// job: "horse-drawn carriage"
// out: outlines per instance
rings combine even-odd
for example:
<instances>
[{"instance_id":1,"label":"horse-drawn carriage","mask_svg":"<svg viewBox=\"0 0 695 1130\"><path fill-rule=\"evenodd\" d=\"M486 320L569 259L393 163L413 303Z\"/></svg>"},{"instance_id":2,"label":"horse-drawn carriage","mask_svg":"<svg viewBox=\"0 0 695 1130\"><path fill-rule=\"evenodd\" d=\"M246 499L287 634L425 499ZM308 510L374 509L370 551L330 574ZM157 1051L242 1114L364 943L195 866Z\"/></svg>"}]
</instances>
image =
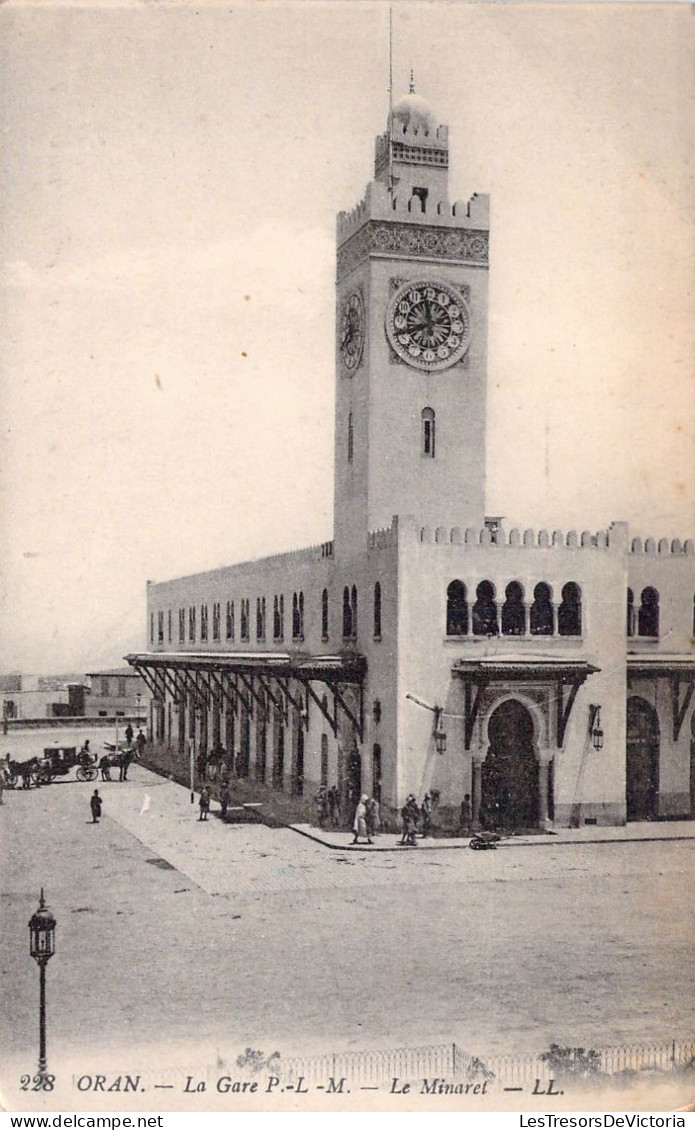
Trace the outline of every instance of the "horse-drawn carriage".
<instances>
[{"instance_id":1,"label":"horse-drawn carriage","mask_svg":"<svg viewBox=\"0 0 695 1130\"><path fill-rule=\"evenodd\" d=\"M96 765L97 757L84 747L78 751L76 746L52 746L44 748L43 755L37 755L22 762L9 760L6 767L7 779L6 783L9 788L38 786L48 784L58 777L68 775L76 766L76 779L83 782L96 780L98 773Z\"/></svg>"}]
</instances>

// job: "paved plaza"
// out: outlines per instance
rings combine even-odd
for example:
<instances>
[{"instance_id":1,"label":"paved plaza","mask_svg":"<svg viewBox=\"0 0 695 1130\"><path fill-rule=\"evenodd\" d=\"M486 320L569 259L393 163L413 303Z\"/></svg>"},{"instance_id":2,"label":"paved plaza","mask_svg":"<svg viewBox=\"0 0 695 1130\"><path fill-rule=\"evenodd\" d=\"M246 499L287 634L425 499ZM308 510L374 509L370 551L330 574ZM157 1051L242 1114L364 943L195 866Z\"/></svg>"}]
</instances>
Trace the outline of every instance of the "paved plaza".
<instances>
[{"instance_id":1,"label":"paved plaza","mask_svg":"<svg viewBox=\"0 0 695 1130\"><path fill-rule=\"evenodd\" d=\"M3 1048L12 1047L6 1071L32 1071L36 1053L37 970L28 953L28 923L42 885L58 921L56 954L49 966L49 1052L93 1070L120 1057L125 1069L134 1057L166 1044L170 1063L191 1063L253 1047L285 1054L454 1042L476 1054L543 1050L551 1043L596 1046L686 1038L695 1030L692 984L695 840L521 845L484 853L452 849L360 853L332 849L293 831L249 824L200 823L186 790L136 765L128 782L97 783L105 802L101 823L90 823L89 798L94 786L65 779L43 788L7 793L0 814L3 848L2 921Z\"/></svg>"}]
</instances>

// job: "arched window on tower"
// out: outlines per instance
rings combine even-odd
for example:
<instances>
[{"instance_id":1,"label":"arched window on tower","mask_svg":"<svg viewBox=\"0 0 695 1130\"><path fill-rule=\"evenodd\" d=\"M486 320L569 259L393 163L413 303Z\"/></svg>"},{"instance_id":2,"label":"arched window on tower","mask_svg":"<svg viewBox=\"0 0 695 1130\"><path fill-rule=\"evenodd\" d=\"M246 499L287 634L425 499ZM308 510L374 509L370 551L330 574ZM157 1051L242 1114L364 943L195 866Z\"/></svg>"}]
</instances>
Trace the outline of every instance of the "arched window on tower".
<instances>
[{"instance_id":1,"label":"arched window on tower","mask_svg":"<svg viewBox=\"0 0 695 1130\"><path fill-rule=\"evenodd\" d=\"M353 638L357 636L357 590L355 585L353 585L351 591L351 633Z\"/></svg>"},{"instance_id":2,"label":"arched window on tower","mask_svg":"<svg viewBox=\"0 0 695 1130\"><path fill-rule=\"evenodd\" d=\"M201 641L207 641L208 637L208 609L207 605L201 605L200 628L200 635Z\"/></svg>"},{"instance_id":3,"label":"arched window on tower","mask_svg":"<svg viewBox=\"0 0 695 1130\"><path fill-rule=\"evenodd\" d=\"M534 588L534 598L530 612L530 630L532 635L553 635L553 611L550 585L540 581Z\"/></svg>"},{"instance_id":4,"label":"arched window on tower","mask_svg":"<svg viewBox=\"0 0 695 1130\"><path fill-rule=\"evenodd\" d=\"M322 592L321 612L322 634L322 639L327 641L329 633L329 619L328 596L328 591L325 587Z\"/></svg>"},{"instance_id":5,"label":"arched window on tower","mask_svg":"<svg viewBox=\"0 0 695 1130\"><path fill-rule=\"evenodd\" d=\"M373 611L373 634L376 639L381 639L381 587L380 582L376 581L374 588Z\"/></svg>"},{"instance_id":6,"label":"arched window on tower","mask_svg":"<svg viewBox=\"0 0 695 1130\"><path fill-rule=\"evenodd\" d=\"M348 462L352 462L354 451L354 439L353 416L352 412L350 412L348 418L347 447L347 454Z\"/></svg>"},{"instance_id":7,"label":"arched window on tower","mask_svg":"<svg viewBox=\"0 0 695 1130\"><path fill-rule=\"evenodd\" d=\"M427 407L422 410L421 417L422 424L421 429L422 434L421 439L421 448L423 456L431 458L435 458L435 414L433 409Z\"/></svg>"},{"instance_id":8,"label":"arched window on tower","mask_svg":"<svg viewBox=\"0 0 695 1130\"><path fill-rule=\"evenodd\" d=\"M641 604L638 614L638 636L655 638L659 636L659 593L654 587L646 587L641 594Z\"/></svg>"},{"instance_id":9,"label":"arched window on tower","mask_svg":"<svg viewBox=\"0 0 695 1130\"><path fill-rule=\"evenodd\" d=\"M468 631L468 610L466 586L459 580L454 580L448 585L447 592L446 625L446 636L455 636L466 635Z\"/></svg>"},{"instance_id":10,"label":"arched window on tower","mask_svg":"<svg viewBox=\"0 0 695 1130\"><path fill-rule=\"evenodd\" d=\"M479 583L476 589L476 601L473 607L473 634L483 636L498 635L499 631L497 619L497 609L495 601L495 589L492 583L486 580Z\"/></svg>"},{"instance_id":11,"label":"arched window on tower","mask_svg":"<svg viewBox=\"0 0 695 1130\"><path fill-rule=\"evenodd\" d=\"M352 630L351 609L349 588L346 586L343 591L343 638L346 639L352 637Z\"/></svg>"},{"instance_id":12,"label":"arched window on tower","mask_svg":"<svg viewBox=\"0 0 695 1130\"><path fill-rule=\"evenodd\" d=\"M519 583L514 581L507 585L505 592L506 599L502 609L501 621L502 635L523 635L525 630L525 619L524 596L522 587Z\"/></svg>"},{"instance_id":13,"label":"arched window on tower","mask_svg":"<svg viewBox=\"0 0 695 1130\"><path fill-rule=\"evenodd\" d=\"M628 587L627 592L626 627L626 633L628 637L634 637L636 626L636 616L634 604L634 594L632 589Z\"/></svg>"},{"instance_id":14,"label":"arched window on tower","mask_svg":"<svg viewBox=\"0 0 695 1130\"><path fill-rule=\"evenodd\" d=\"M241 600L240 611L240 638L245 641L249 640L249 601L245 598Z\"/></svg>"},{"instance_id":15,"label":"arched window on tower","mask_svg":"<svg viewBox=\"0 0 695 1130\"><path fill-rule=\"evenodd\" d=\"M581 636L582 626L581 591L575 582L568 582L563 586L561 594L562 599L558 611L558 631L561 636Z\"/></svg>"}]
</instances>

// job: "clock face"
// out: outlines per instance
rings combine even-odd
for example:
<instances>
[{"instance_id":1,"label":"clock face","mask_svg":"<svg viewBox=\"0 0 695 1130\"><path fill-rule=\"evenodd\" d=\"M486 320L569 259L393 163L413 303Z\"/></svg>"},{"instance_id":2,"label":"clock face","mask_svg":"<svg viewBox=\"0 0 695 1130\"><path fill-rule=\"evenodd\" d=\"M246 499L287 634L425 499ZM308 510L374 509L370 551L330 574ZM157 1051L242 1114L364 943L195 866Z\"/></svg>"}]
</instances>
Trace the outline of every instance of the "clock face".
<instances>
[{"instance_id":1,"label":"clock face","mask_svg":"<svg viewBox=\"0 0 695 1130\"><path fill-rule=\"evenodd\" d=\"M408 282L399 288L389 304L386 319L386 330L389 341L396 354L408 364L426 371L441 371L461 360L468 348L470 341L470 317L467 305L462 295L449 285L434 281Z\"/></svg>"},{"instance_id":2,"label":"clock face","mask_svg":"<svg viewBox=\"0 0 695 1130\"><path fill-rule=\"evenodd\" d=\"M357 369L362 356L364 344L364 312L362 299L360 293L352 292L343 303L339 330L340 336L340 354L345 369L351 374Z\"/></svg>"}]
</instances>

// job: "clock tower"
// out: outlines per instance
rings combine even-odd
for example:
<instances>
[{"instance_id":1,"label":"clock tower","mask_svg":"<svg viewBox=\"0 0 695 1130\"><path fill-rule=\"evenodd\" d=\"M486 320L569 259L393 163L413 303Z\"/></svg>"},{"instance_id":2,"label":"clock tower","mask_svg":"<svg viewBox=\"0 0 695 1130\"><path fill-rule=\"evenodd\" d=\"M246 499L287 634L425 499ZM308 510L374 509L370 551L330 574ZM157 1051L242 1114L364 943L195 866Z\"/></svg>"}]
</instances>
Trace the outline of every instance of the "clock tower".
<instances>
[{"instance_id":1,"label":"clock tower","mask_svg":"<svg viewBox=\"0 0 695 1130\"><path fill-rule=\"evenodd\" d=\"M476 195L467 203L448 201L448 131L413 89L391 109L385 133L376 139L375 174L361 203L351 213L339 213L337 227L335 538L341 557L363 551L369 531L390 525L393 514L411 515L424 526L482 527L484 522L489 210L487 197Z\"/></svg>"}]
</instances>

